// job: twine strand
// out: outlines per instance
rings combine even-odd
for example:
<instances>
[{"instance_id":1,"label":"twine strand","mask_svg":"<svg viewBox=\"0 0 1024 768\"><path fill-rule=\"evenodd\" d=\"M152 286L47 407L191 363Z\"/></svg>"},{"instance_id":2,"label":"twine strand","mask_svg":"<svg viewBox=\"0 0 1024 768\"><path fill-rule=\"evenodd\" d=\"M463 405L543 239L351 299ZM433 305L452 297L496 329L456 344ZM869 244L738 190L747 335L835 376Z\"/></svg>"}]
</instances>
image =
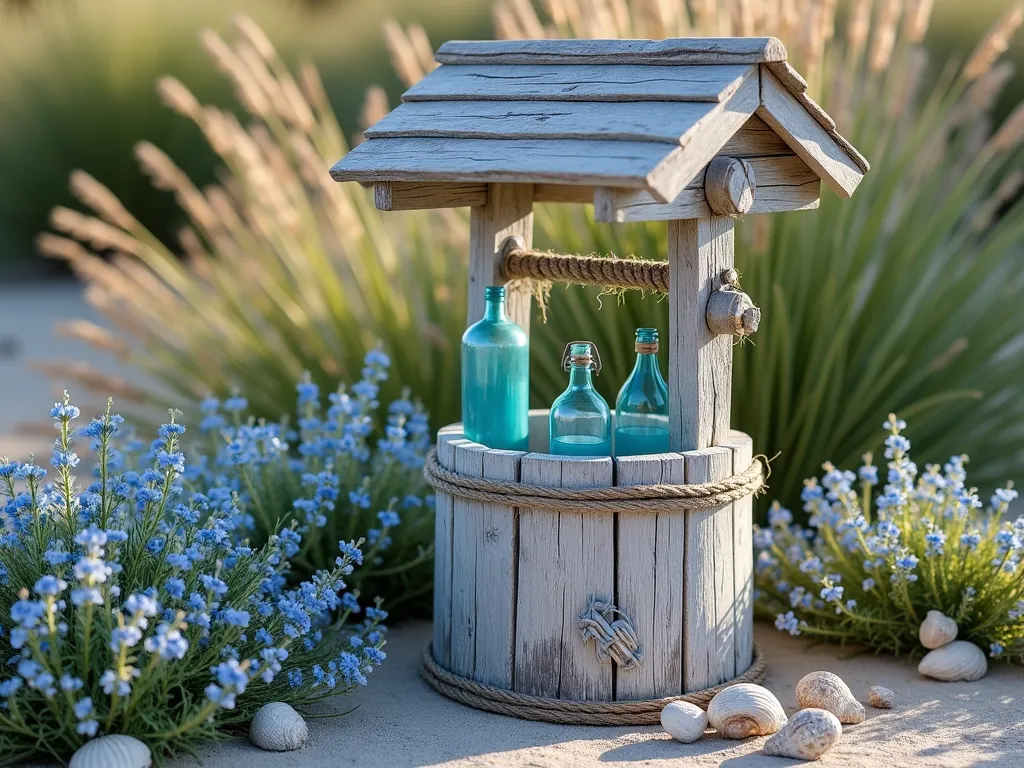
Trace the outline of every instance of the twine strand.
<instances>
[{"instance_id":1,"label":"twine strand","mask_svg":"<svg viewBox=\"0 0 1024 768\"><path fill-rule=\"evenodd\" d=\"M505 251L500 271L506 280L527 279L597 285L622 289L639 289L666 294L669 289L669 266L668 262L561 254L523 249L513 247Z\"/></svg>"}]
</instances>

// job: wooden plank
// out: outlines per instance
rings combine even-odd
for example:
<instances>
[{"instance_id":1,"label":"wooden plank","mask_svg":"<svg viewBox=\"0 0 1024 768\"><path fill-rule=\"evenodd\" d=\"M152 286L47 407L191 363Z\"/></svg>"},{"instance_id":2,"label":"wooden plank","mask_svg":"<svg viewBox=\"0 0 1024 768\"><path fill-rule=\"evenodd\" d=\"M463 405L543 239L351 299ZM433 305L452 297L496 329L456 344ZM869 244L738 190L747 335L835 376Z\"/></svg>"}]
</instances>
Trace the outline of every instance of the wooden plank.
<instances>
[{"instance_id":1,"label":"wooden plank","mask_svg":"<svg viewBox=\"0 0 1024 768\"><path fill-rule=\"evenodd\" d=\"M483 183L469 184L447 184L400 182L375 182L374 187L375 208L382 211L394 211L481 206L487 203L487 185Z\"/></svg>"},{"instance_id":2,"label":"wooden plank","mask_svg":"<svg viewBox=\"0 0 1024 768\"><path fill-rule=\"evenodd\" d=\"M712 66L570 65L477 65L441 66L416 84L402 96L403 101L499 100L619 102L653 101L718 102L738 84L746 70L746 64Z\"/></svg>"},{"instance_id":3,"label":"wooden plank","mask_svg":"<svg viewBox=\"0 0 1024 768\"><path fill-rule=\"evenodd\" d=\"M720 287L722 271L734 267L734 220L729 217L712 217L669 222L668 251L671 279L669 297L670 328L669 341L669 400L670 448L675 451L705 449L728 438L732 384L732 337L713 334L708 328L705 316L708 299L712 291Z\"/></svg>"},{"instance_id":4,"label":"wooden plank","mask_svg":"<svg viewBox=\"0 0 1024 768\"><path fill-rule=\"evenodd\" d=\"M665 158L648 176L647 187L654 197L662 202L668 202L676 197L700 172L757 110L760 104L758 69L752 67L745 80L727 100L715 106L701 122L699 128L690 132L688 141Z\"/></svg>"},{"instance_id":5,"label":"wooden plank","mask_svg":"<svg viewBox=\"0 0 1024 768\"><path fill-rule=\"evenodd\" d=\"M765 124L761 119L754 115L749 118L736 133L731 136L718 154L726 156L747 159L755 157L763 157L777 155L792 155L793 152L781 137Z\"/></svg>"},{"instance_id":6,"label":"wooden plank","mask_svg":"<svg viewBox=\"0 0 1024 768\"><path fill-rule=\"evenodd\" d=\"M501 249L506 237L515 236L522 238L526 247L531 247L533 235L532 184L490 184L485 205L471 208L467 326L480 320L484 313L484 288L490 285L501 285L505 283L501 276ZM509 318L529 333L532 296L529 285L524 281L507 287L506 308Z\"/></svg>"},{"instance_id":7,"label":"wooden plank","mask_svg":"<svg viewBox=\"0 0 1024 768\"><path fill-rule=\"evenodd\" d=\"M643 662L629 670L617 669L615 700L643 700L681 694L682 670L683 575L685 542L685 512L681 510L651 514L617 514L616 553L616 599L618 607L631 619L640 641L643 654ZM616 458L616 486L684 482L684 460L680 453Z\"/></svg>"},{"instance_id":8,"label":"wooden plank","mask_svg":"<svg viewBox=\"0 0 1024 768\"><path fill-rule=\"evenodd\" d=\"M529 414L529 451L537 453L547 453L549 445L549 409L530 409Z\"/></svg>"},{"instance_id":9,"label":"wooden plank","mask_svg":"<svg viewBox=\"0 0 1024 768\"><path fill-rule=\"evenodd\" d=\"M593 203L594 188L590 186L565 184L534 184L534 202L580 203L587 204Z\"/></svg>"},{"instance_id":10,"label":"wooden plank","mask_svg":"<svg viewBox=\"0 0 1024 768\"><path fill-rule=\"evenodd\" d=\"M672 145L654 142L625 142L569 140L523 140L404 138L383 138L364 141L353 149L330 170L336 181L414 181L538 183L600 185L640 188L647 186L647 175L673 151Z\"/></svg>"},{"instance_id":11,"label":"wooden plank","mask_svg":"<svg viewBox=\"0 0 1024 768\"><path fill-rule=\"evenodd\" d=\"M515 691L576 700L612 700L612 666L599 663L592 644L584 646L575 622L591 594L613 594L614 536L612 516L577 513L522 509L520 513L519 561L516 624ZM611 458L575 459L532 453L521 458L521 482L558 487L602 487L612 485Z\"/></svg>"},{"instance_id":12,"label":"wooden plank","mask_svg":"<svg viewBox=\"0 0 1024 768\"><path fill-rule=\"evenodd\" d=\"M767 69L761 69L761 105L757 112L758 116L787 142L792 149L841 197L850 197L864 176L864 172L828 131L799 103L794 95Z\"/></svg>"},{"instance_id":13,"label":"wooden plank","mask_svg":"<svg viewBox=\"0 0 1024 768\"><path fill-rule=\"evenodd\" d=\"M614 102L450 101L446 102L410 102L401 105L364 133L366 139L413 137L475 139L564 139L626 141L649 141L685 145L703 123L720 105L706 102ZM750 114L758 106L753 99L750 103Z\"/></svg>"},{"instance_id":14,"label":"wooden plank","mask_svg":"<svg viewBox=\"0 0 1024 768\"><path fill-rule=\"evenodd\" d=\"M752 528L753 496L732 502L733 514L733 548L735 601L734 612L735 634L735 664L736 674L740 674L750 667L753 656L753 625L754 617L753 588L753 557ZM753 441L749 436L736 430L731 430L728 442L725 446L732 451L732 474L738 474L747 470L753 459Z\"/></svg>"},{"instance_id":15,"label":"wooden plank","mask_svg":"<svg viewBox=\"0 0 1024 768\"><path fill-rule=\"evenodd\" d=\"M476 582L478 554L478 545L483 536L482 515L482 503L456 497L453 504L452 575L451 670L457 674L471 678L475 677L477 636L477 586ZM488 450L485 446L466 440L455 444L455 471L461 475L478 478L483 476L483 455Z\"/></svg>"},{"instance_id":16,"label":"wooden plank","mask_svg":"<svg viewBox=\"0 0 1024 768\"><path fill-rule=\"evenodd\" d=\"M746 159L755 171L756 187L753 204L748 214L772 213L790 210L804 210L818 207L820 195L820 179L795 153L766 157L752 157ZM704 171L670 203L659 203L647 190L630 190L603 188L595 189L595 218L600 221L619 222L684 219L714 216L704 194Z\"/></svg>"},{"instance_id":17,"label":"wooden plank","mask_svg":"<svg viewBox=\"0 0 1024 768\"><path fill-rule=\"evenodd\" d=\"M735 676L735 647L733 634L732 547L732 524L731 505L714 509L688 511L686 517L685 613L683 640L684 691L689 692L699 690L724 682ZM684 453L687 482L695 484L722 479L730 474L732 463L731 451L725 448L710 448Z\"/></svg>"},{"instance_id":18,"label":"wooden plank","mask_svg":"<svg viewBox=\"0 0 1024 768\"><path fill-rule=\"evenodd\" d=\"M599 662L593 642L584 644L578 628L578 616L587 606L592 595L614 596L614 572L615 552L613 515L573 512L560 512L558 537L561 586L564 593L564 605L562 615L562 646L559 697L576 701L609 701L613 699L613 665ZM611 458L561 458L561 488L586 488L611 486L613 481L613 467Z\"/></svg>"},{"instance_id":19,"label":"wooden plank","mask_svg":"<svg viewBox=\"0 0 1024 768\"><path fill-rule=\"evenodd\" d=\"M516 570L518 557L516 511L514 507L489 504L483 504L477 546L476 573L476 646L474 680L509 690L513 687L515 640L514 620L516 607ZM524 452L500 450L489 450L483 454L483 477L503 481L519 481L519 465Z\"/></svg>"},{"instance_id":20,"label":"wooden plank","mask_svg":"<svg viewBox=\"0 0 1024 768\"><path fill-rule=\"evenodd\" d=\"M450 495L438 492L436 496L435 505L434 609L433 613L434 619L432 641L433 655L436 662L445 669L450 668L452 596L452 547L454 500ZM437 441L438 459L441 465L448 470L455 470L455 445L463 439L462 424L453 424L439 430Z\"/></svg>"},{"instance_id":21,"label":"wooden plank","mask_svg":"<svg viewBox=\"0 0 1024 768\"><path fill-rule=\"evenodd\" d=\"M534 40L468 41L448 41L439 48L435 58L441 64L631 64L648 65L671 64L745 64L787 60L786 51L779 39L768 37L708 38L679 38L663 40L621 40L617 39L575 40L550 39Z\"/></svg>"}]
</instances>

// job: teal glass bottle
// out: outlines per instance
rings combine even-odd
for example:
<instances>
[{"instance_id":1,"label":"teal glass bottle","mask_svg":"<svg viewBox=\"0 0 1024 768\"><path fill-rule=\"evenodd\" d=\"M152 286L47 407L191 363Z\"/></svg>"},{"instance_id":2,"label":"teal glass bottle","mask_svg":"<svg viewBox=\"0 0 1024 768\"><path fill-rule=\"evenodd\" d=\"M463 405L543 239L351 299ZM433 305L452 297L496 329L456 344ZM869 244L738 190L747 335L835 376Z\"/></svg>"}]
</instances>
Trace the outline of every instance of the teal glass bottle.
<instances>
[{"instance_id":1,"label":"teal glass bottle","mask_svg":"<svg viewBox=\"0 0 1024 768\"><path fill-rule=\"evenodd\" d=\"M658 331L653 328L639 328L636 332L635 348L637 357L634 369L621 388L616 401L616 418L614 451L616 456L631 456L667 452L669 448L668 389L660 370L657 353L659 348Z\"/></svg>"},{"instance_id":2,"label":"teal glass bottle","mask_svg":"<svg viewBox=\"0 0 1024 768\"><path fill-rule=\"evenodd\" d=\"M529 409L529 339L527 333L507 317L505 309L505 287L489 286L484 289L485 313L482 319L468 328L462 337L462 416L464 433L467 439L495 449L528 450Z\"/></svg>"},{"instance_id":3,"label":"teal glass bottle","mask_svg":"<svg viewBox=\"0 0 1024 768\"><path fill-rule=\"evenodd\" d=\"M592 370L600 371L600 358L597 354L596 346L589 342L573 342L566 347L563 359L563 368L569 372L569 386L552 404L549 416L549 452L556 455L573 456L611 456L611 414L607 403L593 387Z\"/></svg>"}]
</instances>

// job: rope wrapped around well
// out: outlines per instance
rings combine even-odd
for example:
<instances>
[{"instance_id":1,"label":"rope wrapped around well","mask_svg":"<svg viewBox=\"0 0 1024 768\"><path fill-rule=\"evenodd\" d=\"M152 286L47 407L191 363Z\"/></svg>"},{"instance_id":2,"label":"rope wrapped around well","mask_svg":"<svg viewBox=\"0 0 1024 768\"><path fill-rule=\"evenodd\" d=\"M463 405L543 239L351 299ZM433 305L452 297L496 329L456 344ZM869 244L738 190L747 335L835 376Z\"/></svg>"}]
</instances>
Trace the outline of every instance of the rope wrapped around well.
<instances>
[{"instance_id":1,"label":"rope wrapped around well","mask_svg":"<svg viewBox=\"0 0 1024 768\"><path fill-rule=\"evenodd\" d=\"M504 250L501 273L506 280L529 279L605 286L610 288L647 290L666 294L669 289L669 262L649 261L632 258L622 258L587 256L554 253L523 249L511 240Z\"/></svg>"},{"instance_id":2,"label":"rope wrapped around well","mask_svg":"<svg viewBox=\"0 0 1024 768\"><path fill-rule=\"evenodd\" d=\"M577 725L657 725L660 721L660 712L670 702L685 701L706 709L714 696L723 689L739 683L760 683L764 680L766 668L765 657L761 648L755 644L753 650L753 662L747 670L730 681L710 688L681 695L641 701L620 701L612 702L574 701L528 695L477 682L445 670L434 661L430 647L425 650L422 659L421 674L425 681L441 694L460 703L479 709L530 720Z\"/></svg>"},{"instance_id":3,"label":"rope wrapped around well","mask_svg":"<svg viewBox=\"0 0 1024 768\"><path fill-rule=\"evenodd\" d=\"M697 484L662 484L578 489L555 488L464 476L443 467L438 460L436 449L432 449L426 458L424 473L425 480L435 491L474 501L511 507L592 513L644 513L669 511L681 508L694 509L709 509L721 506L757 493L765 486L767 461L758 455L745 471L722 480Z\"/></svg>"}]
</instances>

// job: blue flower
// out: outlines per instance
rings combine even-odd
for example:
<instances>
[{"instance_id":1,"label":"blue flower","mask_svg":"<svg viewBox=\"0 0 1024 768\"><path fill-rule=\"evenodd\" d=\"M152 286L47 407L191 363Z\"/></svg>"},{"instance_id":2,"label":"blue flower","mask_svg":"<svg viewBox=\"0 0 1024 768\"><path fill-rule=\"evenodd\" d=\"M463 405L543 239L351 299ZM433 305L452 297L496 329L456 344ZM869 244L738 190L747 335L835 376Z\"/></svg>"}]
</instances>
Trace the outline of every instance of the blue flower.
<instances>
[{"instance_id":1,"label":"blue flower","mask_svg":"<svg viewBox=\"0 0 1024 768\"><path fill-rule=\"evenodd\" d=\"M156 628L154 635L146 639L144 646L148 652L157 654L165 660L179 660L183 658L189 647L188 641L184 637L179 630L162 621Z\"/></svg>"},{"instance_id":2,"label":"blue flower","mask_svg":"<svg viewBox=\"0 0 1024 768\"><path fill-rule=\"evenodd\" d=\"M56 596L63 592L68 586L67 582L52 575L46 575L37 580L34 586L34 590L38 595L45 596Z\"/></svg>"},{"instance_id":3,"label":"blue flower","mask_svg":"<svg viewBox=\"0 0 1024 768\"><path fill-rule=\"evenodd\" d=\"M844 588L841 586L827 586L820 591L820 597L827 602L840 602L843 596Z\"/></svg>"},{"instance_id":4,"label":"blue flower","mask_svg":"<svg viewBox=\"0 0 1024 768\"><path fill-rule=\"evenodd\" d=\"M250 619L250 614L246 611L238 610L229 607L224 610L223 615L225 622L229 625L244 628L248 626Z\"/></svg>"},{"instance_id":5,"label":"blue flower","mask_svg":"<svg viewBox=\"0 0 1024 768\"><path fill-rule=\"evenodd\" d=\"M791 610L783 614L778 614L775 621L775 625L778 630L787 632L791 635L796 636L800 634L799 621Z\"/></svg>"},{"instance_id":6,"label":"blue flower","mask_svg":"<svg viewBox=\"0 0 1024 768\"><path fill-rule=\"evenodd\" d=\"M227 398L222 405L223 410L232 413L239 413L246 410L248 407L248 403L247 399L238 395L234 395L234 396Z\"/></svg>"},{"instance_id":7,"label":"blue flower","mask_svg":"<svg viewBox=\"0 0 1024 768\"><path fill-rule=\"evenodd\" d=\"M1003 646L997 642L990 643L990 656L994 658L1000 656L1005 650Z\"/></svg>"},{"instance_id":8,"label":"blue flower","mask_svg":"<svg viewBox=\"0 0 1024 768\"><path fill-rule=\"evenodd\" d=\"M362 552L354 541L352 542L339 541L338 546L343 556L339 560L346 557L357 565L361 565L363 561L363 556ZM339 566L342 564L339 562Z\"/></svg>"},{"instance_id":9,"label":"blue flower","mask_svg":"<svg viewBox=\"0 0 1024 768\"><path fill-rule=\"evenodd\" d=\"M875 587L876 583L873 578L868 578L863 580L862 585L862 589L866 592L871 590Z\"/></svg>"},{"instance_id":10,"label":"blue flower","mask_svg":"<svg viewBox=\"0 0 1024 768\"><path fill-rule=\"evenodd\" d=\"M392 510L382 510L377 513L377 516L383 526L387 528L392 528L400 525L401 519L398 513Z\"/></svg>"},{"instance_id":11,"label":"blue flower","mask_svg":"<svg viewBox=\"0 0 1024 768\"><path fill-rule=\"evenodd\" d=\"M76 702L73 708L74 714L78 720L83 720L93 713L93 701L91 697L86 697Z\"/></svg>"}]
</instances>

